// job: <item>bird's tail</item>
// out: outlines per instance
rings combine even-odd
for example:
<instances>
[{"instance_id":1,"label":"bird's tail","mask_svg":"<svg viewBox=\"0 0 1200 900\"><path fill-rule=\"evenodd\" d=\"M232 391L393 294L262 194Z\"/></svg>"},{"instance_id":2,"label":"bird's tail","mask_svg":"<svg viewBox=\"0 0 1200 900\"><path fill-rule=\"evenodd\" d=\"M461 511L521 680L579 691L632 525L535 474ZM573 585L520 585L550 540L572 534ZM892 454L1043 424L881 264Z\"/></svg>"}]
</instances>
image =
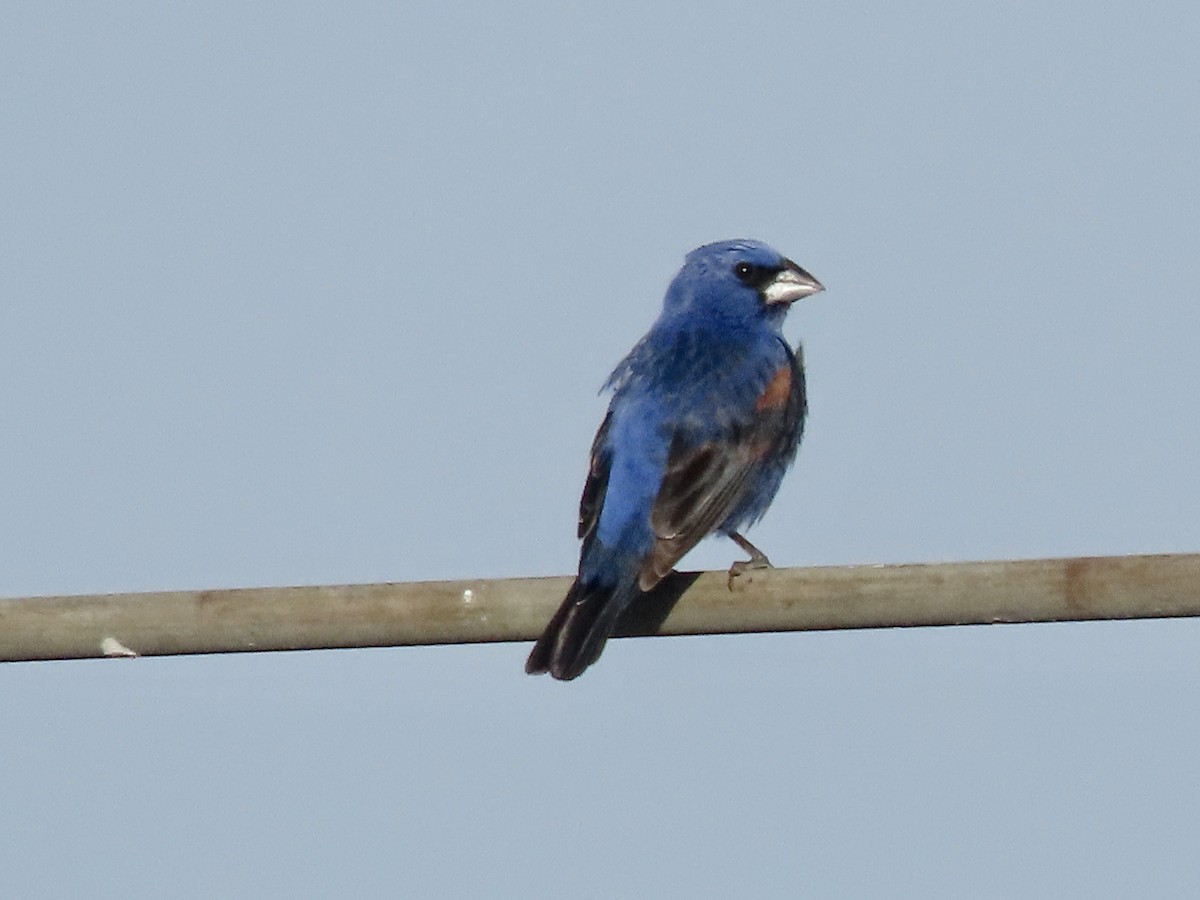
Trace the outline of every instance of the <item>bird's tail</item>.
<instances>
[{"instance_id":1,"label":"bird's tail","mask_svg":"<svg viewBox=\"0 0 1200 900\"><path fill-rule=\"evenodd\" d=\"M636 583L618 586L592 581L586 584L577 577L557 611L536 643L526 663L526 673L531 674L550 673L556 680L573 680L599 658L607 640L613 632L620 613L639 592Z\"/></svg>"}]
</instances>

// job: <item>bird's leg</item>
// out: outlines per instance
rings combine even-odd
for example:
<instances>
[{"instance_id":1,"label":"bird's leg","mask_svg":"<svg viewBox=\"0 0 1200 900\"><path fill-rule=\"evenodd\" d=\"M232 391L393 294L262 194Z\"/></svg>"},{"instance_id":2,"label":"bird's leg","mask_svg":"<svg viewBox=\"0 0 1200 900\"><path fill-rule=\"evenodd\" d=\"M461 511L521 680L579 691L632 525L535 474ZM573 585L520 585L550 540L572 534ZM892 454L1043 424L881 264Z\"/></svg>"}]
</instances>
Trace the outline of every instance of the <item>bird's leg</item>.
<instances>
[{"instance_id":1,"label":"bird's leg","mask_svg":"<svg viewBox=\"0 0 1200 900\"><path fill-rule=\"evenodd\" d=\"M732 592L733 580L747 570L769 568L773 567L766 555L743 536L734 531L729 531L728 535L741 549L750 555L750 559L743 561L735 561L729 570L728 587Z\"/></svg>"}]
</instances>

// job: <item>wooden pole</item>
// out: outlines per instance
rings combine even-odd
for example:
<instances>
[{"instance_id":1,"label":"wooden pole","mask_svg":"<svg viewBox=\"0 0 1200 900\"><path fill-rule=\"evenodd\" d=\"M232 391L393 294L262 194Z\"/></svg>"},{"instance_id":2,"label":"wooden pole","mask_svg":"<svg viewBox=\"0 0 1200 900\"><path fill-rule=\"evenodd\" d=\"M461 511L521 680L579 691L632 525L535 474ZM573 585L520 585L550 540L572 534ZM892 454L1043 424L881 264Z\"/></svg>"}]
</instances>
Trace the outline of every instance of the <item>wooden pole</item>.
<instances>
[{"instance_id":1,"label":"wooden pole","mask_svg":"<svg viewBox=\"0 0 1200 900\"><path fill-rule=\"evenodd\" d=\"M569 577L531 578L46 597L0 600L0 661L15 661L534 640L570 586ZM1200 554L1184 554L931 564L774 569L745 573L728 586L726 573L676 573L631 608L617 635L674 635L1200 616Z\"/></svg>"}]
</instances>

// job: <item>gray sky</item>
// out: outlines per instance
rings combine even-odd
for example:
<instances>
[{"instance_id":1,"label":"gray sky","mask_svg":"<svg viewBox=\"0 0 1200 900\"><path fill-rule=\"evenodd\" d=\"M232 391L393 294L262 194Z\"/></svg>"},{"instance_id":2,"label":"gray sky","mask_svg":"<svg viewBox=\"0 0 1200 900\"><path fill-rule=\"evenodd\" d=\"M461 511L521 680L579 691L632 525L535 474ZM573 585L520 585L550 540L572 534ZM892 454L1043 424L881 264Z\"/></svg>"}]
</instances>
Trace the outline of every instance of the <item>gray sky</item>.
<instances>
[{"instance_id":1,"label":"gray sky","mask_svg":"<svg viewBox=\"0 0 1200 900\"><path fill-rule=\"evenodd\" d=\"M765 239L815 273L829 290L793 311L786 333L807 351L812 416L797 465L753 539L781 565L1200 551L1198 460L1200 8L1193 4L648 4L611 2L502 9L494 4L9 4L0 14L0 498L0 595L561 574L576 566L575 513L606 374L655 317L665 285L693 245L739 235ZM524 677L525 645L17 665L0 669L0 892L7 896L571 896L1068 897L1193 896L1198 878L1200 623L1179 621L620 641L577 683ZM726 568L738 551L713 540L689 556L687 567Z\"/></svg>"}]
</instances>

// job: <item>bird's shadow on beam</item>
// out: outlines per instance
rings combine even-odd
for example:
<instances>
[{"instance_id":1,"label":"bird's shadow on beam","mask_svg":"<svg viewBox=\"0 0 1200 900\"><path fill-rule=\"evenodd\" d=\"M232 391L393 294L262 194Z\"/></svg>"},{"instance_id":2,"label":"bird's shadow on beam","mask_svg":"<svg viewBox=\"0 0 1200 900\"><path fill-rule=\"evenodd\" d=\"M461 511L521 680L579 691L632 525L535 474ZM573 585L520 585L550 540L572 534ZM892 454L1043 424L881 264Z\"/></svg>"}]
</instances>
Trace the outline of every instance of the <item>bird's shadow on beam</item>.
<instances>
[{"instance_id":1,"label":"bird's shadow on beam","mask_svg":"<svg viewBox=\"0 0 1200 900\"><path fill-rule=\"evenodd\" d=\"M699 572L672 572L651 591L637 598L620 616L614 632L614 637L648 636L658 634L660 628L672 611L680 598L703 573Z\"/></svg>"}]
</instances>

